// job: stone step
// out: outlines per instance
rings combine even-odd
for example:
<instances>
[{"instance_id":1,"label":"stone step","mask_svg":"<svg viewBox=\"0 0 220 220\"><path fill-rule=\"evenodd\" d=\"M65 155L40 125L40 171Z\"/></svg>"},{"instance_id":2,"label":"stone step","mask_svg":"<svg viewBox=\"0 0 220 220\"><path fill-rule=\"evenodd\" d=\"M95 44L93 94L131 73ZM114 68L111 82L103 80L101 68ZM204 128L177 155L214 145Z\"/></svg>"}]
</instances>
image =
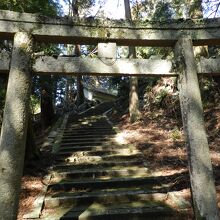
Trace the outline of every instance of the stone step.
<instances>
[{"instance_id":1,"label":"stone step","mask_svg":"<svg viewBox=\"0 0 220 220\"><path fill-rule=\"evenodd\" d=\"M92 129L90 130L82 130L68 131L64 131L63 135L65 136L63 137L68 136L77 135L81 134L79 135L91 135L95 134L96 136L96 134L103 135L107 135L111 134L113 135L117 133L114 130L110 129L97 131L97 130Z\"/></svg>"},{"instance_id":2,"label":"stone step","mask_svg":"<svg viewBox=\"0 0 220 220\"><path fill-rule=\"evenodd\" d=\"M119 204L114 204L110 205L108 204L104 205L101 203L93 202L88 203L77 208L73 207L63 211L59 212L57 218L52 218L53 220L58 219L67 220L71 219L72 220L138 220L153 220L151 219L160 220L172 220L168 217L173 217L176 212L165 204L161 202L134 202ZM177 218L180 219L182 218Z\"/></svg>"},{"instance_id":3,"label":"stone step","mask_svg":"<svg viewBox=\"0 0 220 220\"><path fill-rule=\"evenodd\" d=\"M116 147L115 146L111 146L99 145L98 146L96 145L94 146L78 146L70 147L72 146L68 147L62 147L59 149L71 149L72 152L80 151L84 151L97 150L115 150ZM128 147L124 146L122 147L120 148L123 149L124 149Z\"/></svg>"},{"instance_id":4,"label":"stone step","mask_svg":"<svg viewBox=\"0 0 220 220\"><path fill-rule=\"evenodd\" d=\"M83 125L75 124L77 125L73 126L68 125L65 129L65 131L68 130L75 130L90 129L96 129L98 130L107 129L105 130L109 129L109 130L114 128L111 126L113 125L107 124L99 125L91 124Z\"/></svg>"},{"instance_id":5,"label":"stone step","mask_svg":"<svg viewBox=\"0 0 220 220\"><path fill-rule=\"evenodd\" d=\"M151 201L155 201L160 202L165 201L168 195L167 194L167 189L166 187L162 187L158 190L150 188L149 189L149 185L141 188L129 188L121 189L113 190L115 189L107 190L91 191L68 192L55 193L51 193L45 197L45 207L48 208L53 208L57 207L61 205L76 204L84 204L88 202L98 202L103 204L104 205L109 204L114 204L119 203L117 204L132 202L140 202L145 203Z\"/></svg>"},{"instance_id":6,"label":"stone step","mask_svg":"<svg viewBox=\"0 0 220 220\"><path fill-rule=\"evenodd\" d=\"M86 122L99 123L108 123L106 118L105 117L95 118L87 117L83 117L85 118L80 118L76 119L74 123L73 123L74 125L76 121L78 123L82 122Z\"/></svg>"},{"instance_id":7,"label":"stone step","mask_svg":"<svg viewBox=\"0 0 220 220\"><path fill-rule=\"evenodd\" d=\"M82 117L84 118L79 118L75 120L73 124L75 124L75 122L79 123L81 122L85 122L100 123L108 123L107 119L104 117L96 118L86 117Z\"/></svg>"},{"instance_id":8,"label":"stone step","mask_svg":"<svg viewBox=\"0 0 220 220\"><path fill-rule=\"evenodd\" d=\"M78 128L68 128L68 127L63 131L66 132L78 131L87 130L95 130L100 131L105 130L109 131L107 130L113 130L112 126L103 126L105 127L101 126L82 126Z\"/></svg>"},{"instance_id":9,"label":"stone step","mask_svg":"<svg viewBox=\"0 0 220 220\"><path fill-rule=\"evenodd\" d=\"M53 173L52 177L59 180L67 178L73 178L71 179L82 177L87 177L96 178L109 176L110 177L127 177L132 175L135 176L145 176L145 177L149 175L149 171L147 168L143 167L133 166L129 166L131 167L123 167L109 168L105 168L99 169L101 168L91 169L64 169Z\"/></svg>"},{"instance_id":10,"label":"stone step","mask_svg":"<svg viewBox=\"0 0 220 220\"><path fill-rule=\"evenodd\" d=\"M114 138L106 136L107 137L83 137L79 136L71 139L62 139L61 142L63 144L68 143L83 142L93 142L102 141L100 142L107 141L113 141L114 139Z\"/></svg>"},{"instance_id":11,"label":"stone step","mask_svg":"<svg viewBox=\"0 0 220 220\"><path fill-rule=\"evenodd\" d=\"M77 146L71 147L73 146L64 147L60 147L60 151L62 149L68 149L66 150L70 149L69 150L71 149L72 152L83 151L95 151L95 150L99 151L104 150L102 151L109 150L113 150L113 151L117 149L118 148L120 147L113 145L114 146L108 145L95 145L93 146ZM137 148L133 147L129 146L129 147L125 145L121 145L120 148L121 149L128 149L133 150Z\"/></svg>"},{"instance_id":12,"label":"stone step","mask_svg":"<svg viewBox=\"0 0 220 220\"><path fill-rule=\"evenodd\" d=\"M105 144L107 144L107 141L103 141L102 143L102 141L98 141L94 142L84 141L86 142L82 142L66 143L62 143L61 141L60 148L64 147L68 147L68 146L72 147L79 146L99 146ZM109 144L112 142L108 142Z\"/></svg>"},{"instance_id":13,"label":"stone step","mask_svg":"<svg viewBox=\"0 0 220 220\"><path fill-rule=\"evenodd\" d=\"M171 219L174 212L167 204L168 191L172 185L171 177L164 176L151 176L149 170L145 167L146 163L142 153L133 146L120 144L115 141L116 132L103 116L98 117L76 118L70 117L58 150L55 155L57 164L53 168L51 181L45 198L44 207L47 211L42 214L41 219L49 220L53 219L102 220L135 220L148 219L153 220ZM88 115L94 113L93 111L89 111ZM181 219L179 217L172 220ZM84 117L87 114L83 113Z\"/></svg>"},{"instance_id":14,"label":"stone step","mask_svg":"<svg viewBox=\"0 0 220 220\"><path fill-rule=\"evenodd\" d=\"M71 129L86 128L94 127L101 128L112 128L112 126L110 124L106 123L99 123L87 122L83 122L81 123L80 123L69 125L65 128L68 129L72 130Z\"/></svg>"},{"instance_id":15,"label":"stone step","mask_svg":"<svg viewBox=\"0 0 220 220\"><path fill-rule=\"evenodd\" d=\"M103 138L108 137L106 138L111 137L115 137L115 134L74 134L72 135L64 135L62 139L63 140L70 140L68 139L72 140L76 138L97 138L95 137L99 138Z\"/></svg>"},{"instance_id":16,"label":"stone step","mask_svg":"<svg viewBox=\"0 0 220 220\"><path fill-rule=\"evenodd\" d=\"M100 116L102 117L99 116L97 117L81 117L77 118L77 120L78 122L83 121L89 121L98 122L102 122L102 121L106 122L106 117L104 116Z\"/></svg>"},{"instance_id":17,"label":"stone step","mask_svg":"<svg viewBox=\"0 0 220 220\"><path fill-rule=\"evenodd\" d=\"M92 129L83 129L83 130L67 131L66 131L63 133L64 137L69 136L70 136L74 137L78 135L80 136L91 135L91 136L94 135L94 136L96 135L100 135L100 136L104 135L108 136L109 135L116 135L116 132L113 130L104 130L104 129L99 131Z\"/></svg>"},{"instance_id":18,"label":"stone step","mask_svg":"<svg viewBox=\"0 0 220 220\"><path fill-rule=\"evenodd\" d=\"M128 155L114 154L106 156L81 156L83 157L74 156L74 153L63 152L59 152L55 154L57 162L58 161L75 162L76 164L89 162L92 163L99 163L105 161L119 161L123 160L127 161L128 160L139 159L143 161L143 155L140 153Z\"/></svg>"},{"instance_id":19,"label":"stone step","mask_svg":"<svg viewBox=\"0 0 220 220\"><path fill-rule=\"evenodd\" d=\"M77 119L73 121L68 123L68 126L73 126L77 124L85 124L89 123L100 124L108 124L109 126L108 120L107 122L106 118L95 118L97 119L91 118L86 117L84 118Z\"/></svg>"},{"instance_id":20,"label":"stone step","mask_svg":"<svg viewBox=\"0 0 220 220\"><path fill-rule=\"evenodd\" d=\"M75 141L73 139L70 143L70 141L65 141L61 140L60 144L61 148L63 146L74 146L78 145L87 144L87 146L97 144L95 145L99 144L97 145L102 144L112 144L116 143L115 144L117 143L113 140L115 139L100 139L102 138L97 139L93 139L93 142L91 139L91 141L85 138L86 139L78 140Z\"/></svg>"},{"instance_id":21,"label":"stone step","mask_svg":"<svg viewBox=\"0 0 220 220\"><path fill-rule=\"evenodd\" d=\"M132 159L134 160L114 161L116 160L110 161L101 161L101 162L97 164L98 163L86 163L82 164L70 163L64 163L55 165L53 169L54 170L71 169L71 170L76 169L76 170L81 169L90 169L99 168L101 169L106 168L110 168L110 167L114 169L114 168L116 169L118 167L123 166L125 167L130 166L134 165L133 166L137 165L142 166L143 164L143 160L137 159Z\"/></svg>"},{"instance_id":22,"label":"stone step","mask_svg":"<svg viewBox=\"0 0 220 220\"><path fill-rule=\"evenodd\" d=\"M108 126L112 127L112 125L106 121L100 121L88 120L84 120L82 121L78 121L73 123L69 123L67 126L67 128L73 128L81 126L92 126L90 125L95 126L106 126L110 127Z\"/></svg>"},{"instance_id":23,"label":"stone step","mask_svg":"<svg viewBox=\"0 0 220 220\"><path fill-rule=\"evenodd\" d=\"M75 129L88 128L99 128L97 129L104 128L111 128L113 127L109 124L107 123L103 124L105 123L96 124L98 123L93 123L87 122L89 123L83 123L70 125L66 127L66 129L75 130Z\"/></svg>"},{"instance_id":24,"label":"stone step","mask_svg":"<svg viewBox=\"0 0 220 220\"><path fill-rule=\"evenodd\" d=\"M88 164L88 163L95 164L98 166L97 164L110 161L110 164L116 163L115 164L120 161L129 161L140 160L143 164L143 159L141 158L130 157L130 156L122 158L123 159L116 157L117 161L114 161L114 158L106 158L109 160L104 160L101 158L97 156L87 157L82 158L70 157L60 156L56 158L55 159L57 163L63 163L79 165Z\"/></svg>"},{"instance_id":25,"label":"stone step","mask_svg":"<svg viewBox=\"0 0 220 220\"><path fill-rule=\"evenodd\" d=\"M114 134L80 134L82 135L76 134L72 134L74 135L63 135L62 139L60 140L67 140L77 138L81 137L79 138L107 138L105 137L109 138L113 138L117 136Z\"/></svg>"},{"instance_id":26,"label":"stone step","mask_svg":"<svg viewBox=\"0 0 220 220\"><path fill-rule=\"evenodd\" d=\"M66 133L66 132L70 132L85 131L110 131L115 130L111 128L113 127L100 127L92 126L90 127L85 127L73 128L69 129L71 128L67 128L63 131Z\"/></svg>"},{"instance_id":27,"label":"stone step","mask_svg":"<svg viewBox=\"0 0 220 220\"><path fill-rule=\"evenodd\" d=\"M141 218L146 220L146 215L150 219L154 218L155 216L159 216L164 215L162 216L170 215L168 216L173 215L170 208L162 206L152 207L148 207L150 206L144 207L129 207L131 208L125 207L104 207L100 206L96 207L89 207L89 209L82 212L74 213L76 212L70 212L65 215L61 218L59 219L64 220L70 219L89 220L93 220L97 219L102 220L110 220L114 219L127 220L136 219L136 220Z\"/></svg>"},{"instance_id":28,"label":"stone step","mask_svg":"<svg viewBox=\"0 0 220 220\"><path fill-rule=\"evenodd\" d=\"M165 181L164 178L156 177L127 177L121 178L123 177L120 177L116 178L104 178L102 179L98 178L92 179L94 178L82 178L77 180L75 179L66 179L61 181L57 183L52 184L48 186L49 190L54 191L70 191L76 189L102 189L111 188L118 187L116 188L133 187L151 185L153 184L158 185L162 184L161 180Z\"/></svg>"},{"instance_id":29,"label":"stone step","mask_svg":"<svg viewBox=\"0 0 220 220\"><path fill-rule=\"evenodd\" d=\"M75 148L76 147L61 147L58 151L57 153L65 153L72 154L72 155L81 157L84 156L105 156L116 155L120 154L125 156L128 155L136 154L140 153L140 151L136 149L126 148L118 148L107 149L107 145L106 147L102 147L101 149L97 149L97 146L95 149L84 151L86 150L82 151L80 148L80 151L76 151Z\"/></svg>"}]
</instances>

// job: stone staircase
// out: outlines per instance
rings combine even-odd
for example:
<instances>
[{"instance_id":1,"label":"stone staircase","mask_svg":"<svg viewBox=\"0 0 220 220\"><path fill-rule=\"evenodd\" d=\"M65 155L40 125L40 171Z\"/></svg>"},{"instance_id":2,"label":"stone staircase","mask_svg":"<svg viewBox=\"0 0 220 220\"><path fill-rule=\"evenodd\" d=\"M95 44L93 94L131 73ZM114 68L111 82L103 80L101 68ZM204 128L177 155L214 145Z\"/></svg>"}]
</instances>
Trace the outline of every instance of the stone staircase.
<instances>
[{"instance_id":1,"label":"stone staircase","mask_svg":"<svg viewBox=\"0 0 220 220\"><path fill-rule=\"evenodd\" d=\"M119 220L124 219L128 220L151 219L181 219L174 210L165 203L170 181L164 177L151 176L149 171L145 165L146 163L141 152L134 147L121 144L117 141L117 133L105 116L101 115L101 111L95 111L97 116L91 116L93 112L89 111L88 115L84 114L78 117L70 118L64 131L63 135L59 148L55 154L57 163L53 168L51 182L48 188L44 203L44 208L41 219L67 219L94 220L98 219L105 220Z\"/></svg>"}]
</instances>

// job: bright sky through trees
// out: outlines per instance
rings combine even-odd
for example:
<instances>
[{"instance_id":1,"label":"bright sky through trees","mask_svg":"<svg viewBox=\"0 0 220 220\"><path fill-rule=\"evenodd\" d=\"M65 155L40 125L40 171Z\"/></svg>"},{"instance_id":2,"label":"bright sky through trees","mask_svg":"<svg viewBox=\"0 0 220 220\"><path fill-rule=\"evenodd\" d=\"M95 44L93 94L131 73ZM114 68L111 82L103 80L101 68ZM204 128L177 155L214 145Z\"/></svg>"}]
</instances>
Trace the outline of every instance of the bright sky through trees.
<instances>
[{"instance_id":1,"label":"bright sky through trees","mask_svg":"<svg viewBox=\"0 0 220 220\"><path fill-rule=\"evenodd\" d=\"M97 2L95 6L89 9L89 16L95 16L95 14L98 18L101 14L101 12L103 12L102 15L104 15L104 17L115 19L123 19L125 18L124 7L124 0L105 0L103 5L101 9L100 8L99 1L95 1ZM212 17L219 17L220 13L219 12L220 4L220 0L203 0L203 2L204 16L207 17L211 18ZM68 5L65 0L59 0L60 4L63 6L63 10L65 15L68 15ZM168 0L166 1L170 2L170 0ZM96 13L99 12L98 14Z\"/></svg>"},{"instance_id":2,"label":"bright sky through trees","mask_svg":"<svg viewBox=\"0 0 220 220\"><path fill-rule=\"evenodd\" d=\"M116 19L123 19L125 18L124 7L124 1L122 0L106 0L104 5L103 6L100 10L100 11L104 11L105 18L106 17ZM97 2L95 6L91 8L90 13L91 16L95 16L99 10L100 6ZM59 0L61 5L63 6L64 14L67 15L68 15L68 4L66 4L64 0Z\"/></svg>"}]
</instances>

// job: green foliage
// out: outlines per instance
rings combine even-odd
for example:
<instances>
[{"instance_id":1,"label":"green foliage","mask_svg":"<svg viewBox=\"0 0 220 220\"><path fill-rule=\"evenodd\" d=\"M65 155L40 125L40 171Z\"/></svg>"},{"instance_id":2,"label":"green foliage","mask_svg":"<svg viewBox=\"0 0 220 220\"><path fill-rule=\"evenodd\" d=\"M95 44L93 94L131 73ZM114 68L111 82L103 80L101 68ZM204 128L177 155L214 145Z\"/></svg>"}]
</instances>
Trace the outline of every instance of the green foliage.
<instances>
[{"instance_id":1,"label":"green foliage","mask_svg":"<svg viewBox=\"0 0 220 220\"><path fill-rule=\"evenodd\" d=\"M132 12L133 18L139 20L139 19L144 20L150 20L163 21L167 21L167 19L169 19L173 18L176 14L175 6L178 5L179 8L180 4L174 3L173 5L174 0L173 1L155 0L139 0L141 1L132 0ZM180 0L176 0L174 1L178 1Z\"/></svg>"},{"instance_id":2,"label":"green foliage","mask_svg":"<svg viewBox=\"0 0 220 220\"><path fill-rule=\"evenodd\" d=\"M162 88L164 89L161 89L159 93L156 95L155 99L155 103L159 105L161 104L164 99L164 97L165 99L168 94L168 90L167 92L166 88Z\"/></svg>"},{"instance_id":3,"label":"green foliage","mask_svg":"<svg viewBox=\"0 0 220 220\"><path fill-rule=\"evenodd\" d=\"M83 9L88 8L94 5L95 4L95 0L64 0L65 3L70 5L75 3L76 7L80 9Z\"/></svg>"},{"instance_id":4,"label":"green foliage","mask_svg":"<svg viewBox=\"0 0 220 220\"><path fill-rule=\"evenodd\" d=\"M59 48L58 45L53 44L49 44L41 43L43 44L36 43L35 46L35 52L39 52L43 51L44 53L44 55L58 57L61 52L60 46Z\"/></svg>"},{"instance_id":5,"label":"green foliage","mask_svg":"<svg viewBox=\"0 0 220 220\"><path fill-rule=\"evenodd\" d=\"M203 104L205 107L207 104L214 103L219 103L219 95L220 91L219 87L220 79L218 77L214 78L210 77L201 77L200 79L199 77L200 88Z\"/></svg>"},{"instance_id":6,"label":"green foliage","mask_svg":"<svg viewBox=\"0 0 220 220\"><path fill-rule=\"evenodd\" d=\"M171 4L171 3L160 0L153 1L149 0L150 1L138 1L133 3L133 8L132 8L135 19L142 20L160 21L161 22L169 20L175 17L175 11ZM138 58L141 58L148 59L152 56L156 56L158 55L162 58L166 58L169 56L173 57L172 52L172 48L160 47L137 47L137 54Z\"/></svg>"},{"instance_id":7,"label":"green foliage","mask_svg":"<svg viewBox=\"0 0 220 220\"><path fill-rule=\"evenodd\" d=\"M137 57L139 58L148 59L152 57L153 56L158 56L158 58L166 59L166 58L170 59L174 57L172 48L164 47L137 47Z\"/></svg>"},{"instance_id":8,"label":"green foliage","mask_svg":"<svg viewBox=\"0 0 220 220\"><path fill-rule=\"evenodd\" d=\"M58 2L59 1L47 0L1 0L0 3L0 8L2 9L16 11L21 12L38 13L44 15L55 16L61 14L61 7Z\"/></svg>"},{"instance_id":9,"label":"green foliage","mask_svg":"<svg viewBox=\"0 0 220 220\"><path fill-rule=\"evenodd\" d=\"M178 127L175 127L171 132L170 137L171 135L172 140L175 141L181 140L182 136L182 134L180 130L179 131Z\"/></svg>"},{"instance_id":10,"label":"green foliage","mask_svg":"<svg viewBox=\"0 0 220 220\"><path fill-rule=\"evenodd\" d=\"M31 113L34 114L41 112L40 111L40 101L39 97L38 97L35 95L31 95L30 104Z\"/></svg>"},{"instance_id":11,"label":"green foliage","mask_svg":"<svg viewBox=\"0 0 220 220\"><path fill-rule=\"evenodd\" d=\"M152 17L152 20L163 21L167 21L169 19L173 18L174 15L174 11L173 13L170 3L162 1L159 1L156 6L156 8L154 13Z\"/></svg>"},{"instance_id":12,"label":"green foliage","mask_svg":"<svg viewBox=\"0 0 220 220\"><path fill-rule=\"evenodd\" d=\"M69 11L68 16L78 16L79 14L83 14L84 16L90 13L89 12L90 7L94 6L96 2L95 0L64 0L64 1L69 7Z\"/></svg>"}]
</instances>

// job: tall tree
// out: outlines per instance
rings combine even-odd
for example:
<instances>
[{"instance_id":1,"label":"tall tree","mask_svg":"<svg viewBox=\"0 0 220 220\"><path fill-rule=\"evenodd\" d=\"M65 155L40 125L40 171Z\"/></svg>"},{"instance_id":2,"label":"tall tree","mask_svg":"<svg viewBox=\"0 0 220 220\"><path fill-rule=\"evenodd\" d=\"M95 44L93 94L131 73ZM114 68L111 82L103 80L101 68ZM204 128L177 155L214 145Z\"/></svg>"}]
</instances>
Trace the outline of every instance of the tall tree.
<instances>
[{"instance_id":1,"label":"tall tree","mask_svg":"<svg viewBox=\"0 0 220 220\"><path fill-rule=\"evenodd\" d=\"M52 82L52 78L50 74L49 76L45 76L41 77L41 121L43 129L47 128L49 126L53 123L54 116L55 116L54 112L53 99Z\"/></svg>"},{"instance_id":2,"label":"tall tree","mask_svg":"<svg viewBox=\"0 0 220 220\"><path fill-rule=\"evenodd\" d=\"M80 2L77 0L68 0L69 8L70 8L69 15L70 16L75 17L79 17L79 9L80 5L82 9L84 7L88 7L92 2L91 0L83 1L85 2L81 1ZM79 105L83 103L85 98L84 95L83 88L83 84L82 82L83 80L81 75L77 75L77 91L76 104ZM74 54L76 57L80 57L81 55L80 45L75 45ZM68 79L67 82L68 84Z\"/></svg>"},{"instance_id":3,"label":"tall tree","mask_svg":"<svg viewBox=\"0 0 220 220\"><path fill-rule=\"evenodd\" d=\"M84 94L83 81L82 75L77 75L77 94L76 103L78 106L82 104L84 102L85 98ZM79 57L81 56L80 45L75 45L75 54L78 58Z\"/></svg>"},{"instance_id":4,"label":"tall tree","mask_svg":"<svg viewBox=\"0 0 220 220\"><path fill-rule=\"evenodd\" d=\"M188 16L193 19L202 19L203 17L203 13L202 0L187 0L186 3L187 7L188 5L187 12ZM195 57L199 57L203 56L204 57L208 57L208 46L197 46L195 47L194 48L194 53Z\"/></svg>"},{"instance_id":5,"label":"tall tree","mask_svg":"<svg viewBox=\"0 0 220 220\"><path fill-rule=\"evenodd\" d=\"M190 18L194 19L203 18L203 11L202 4L202 0L187 0L187 4L189 8L188 11L189 9L189 14Z\"/></svg>"},{"instance_id":6,"label":"tall tree","mask_svg":"<svg viewBox=\"0 0 220 220\"><path fill-rule=\"evenodd\" d=\"M57 15L61 13L61 7L59 3L59 1L55 0L14 0L1 0L0 3L0 8L2 9L16 11L20 12L39 13L45 15Z\"/></svg>"},{"instance_id":7,"label":"tall tree","mask_svg":"<svg viewBox=\"0 0 220 220\"><path fill-rule=\"evenodd\" d=\"M129 111L130 119L131 123L132 123L138 120L140 116L139 106L138 91L138 78L136 77L130 77L130 84L129 101ZM129 0L124 0L125 11L125 15L126 19L132 21L131 11L130 6L130 4ZM136 58L136 52L135 47L129 47L129 53L128 57L131 59L132 58Z\"/></svg>"}]
</instances>

